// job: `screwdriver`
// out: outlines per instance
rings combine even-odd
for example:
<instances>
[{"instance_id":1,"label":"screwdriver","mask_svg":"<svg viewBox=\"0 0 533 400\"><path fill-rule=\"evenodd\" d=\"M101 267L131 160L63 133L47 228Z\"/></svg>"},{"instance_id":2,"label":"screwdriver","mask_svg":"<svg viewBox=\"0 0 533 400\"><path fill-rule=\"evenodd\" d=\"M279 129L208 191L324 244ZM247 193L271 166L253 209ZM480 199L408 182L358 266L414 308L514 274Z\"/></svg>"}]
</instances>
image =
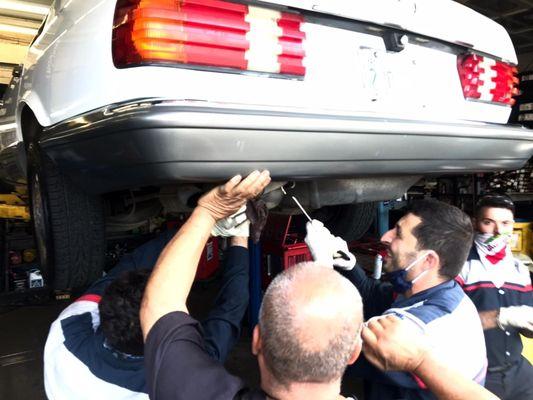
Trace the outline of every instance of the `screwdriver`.
<instances>
[{"instance_id":1,"label":"screwdriver","mask_svg":"<svg viewBox=\"0 0 533 400\"><path fill-rule=\"evenodd\" d=\"M312 223L312 219L311 218L302 206L295 196L291 196L291 197L296 204L310 222ZM282 185L280 188L284 195L287 195L287 193Z\"/></svg>"},{"instance_id":2,"label":"screwdriver","mask_svg":"<svg viewBox=\"0 0 533 400\"><path fill-rule=\"evenodd\" d=\"M291 196L291 197L296 204L310 222L313 223L313 221L309 215L300 203L295 196ZM344 259L348 259L347 255L346 255L339 251L339 252L334 253L333 258L335 259L340 258ZM285 187L281 186L281 190L284 195L287 195L287 193L284 188Z\"/></svg>"}]
</instances>

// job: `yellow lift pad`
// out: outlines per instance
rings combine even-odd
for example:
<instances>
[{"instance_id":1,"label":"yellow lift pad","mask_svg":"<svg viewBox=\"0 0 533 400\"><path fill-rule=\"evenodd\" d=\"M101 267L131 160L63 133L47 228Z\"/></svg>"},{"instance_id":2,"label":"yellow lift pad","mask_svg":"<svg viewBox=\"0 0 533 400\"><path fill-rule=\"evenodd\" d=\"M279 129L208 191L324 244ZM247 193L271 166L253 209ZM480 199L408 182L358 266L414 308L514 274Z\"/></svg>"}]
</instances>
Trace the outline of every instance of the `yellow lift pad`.
<instances>
[{"instance_id":1,"label":"yellow lift pad","mask_svg":"<svg viewBox=\"0 0 533 400\"><path fill-rule=\"evenodd\" d=\"M0 194L0 219L15 219L30 220L30 215L29 210L24 201L18 196L14 194Z\"/></svg>"}]
</instances>

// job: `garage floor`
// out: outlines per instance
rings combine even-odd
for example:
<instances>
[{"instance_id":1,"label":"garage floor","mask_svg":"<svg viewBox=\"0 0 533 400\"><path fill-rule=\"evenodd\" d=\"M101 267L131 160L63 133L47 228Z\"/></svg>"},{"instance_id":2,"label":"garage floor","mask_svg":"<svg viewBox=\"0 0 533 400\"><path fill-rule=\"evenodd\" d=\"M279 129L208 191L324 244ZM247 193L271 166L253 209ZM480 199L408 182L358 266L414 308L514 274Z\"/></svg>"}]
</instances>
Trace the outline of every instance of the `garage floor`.
<instances>
[{"instance_id":1,"label":"garage floor","mask_svg":"<svg viewBox=\"0 0 533 400\"><path fill-rule=\"evenodd\" d=\"M43 367L42 362L43 350L50 324L69 303L64 301L51 301L43 305L18 307L0 307L0 399L6 400L19 399L26 399L37 400L46 399L43 381ZM257 386L259 382L259 373L256 361L250 352L250 337L245 326L242 338L228 358L227 367L233 373L244 378L250 385ZM190 300L192 313L201 316L207 311L207 307L217 290L217 281L194 287ZM348 392L360 396L360 382L346 382Z\"/></svg>"},{"instance_id":2,"label":"garage floor","mask_svg":"<svg viewBox=\"0 0 533 400\"><path fill-rule=\"evenodd\" d=\"M28 399L37 400L46 399L44 392L42 358L44 345L50 324L67 304L63 302L52 302L45 305L11 308L0 308L0 398L8 400L15 399Z\"/></svg>"}]
</instances>

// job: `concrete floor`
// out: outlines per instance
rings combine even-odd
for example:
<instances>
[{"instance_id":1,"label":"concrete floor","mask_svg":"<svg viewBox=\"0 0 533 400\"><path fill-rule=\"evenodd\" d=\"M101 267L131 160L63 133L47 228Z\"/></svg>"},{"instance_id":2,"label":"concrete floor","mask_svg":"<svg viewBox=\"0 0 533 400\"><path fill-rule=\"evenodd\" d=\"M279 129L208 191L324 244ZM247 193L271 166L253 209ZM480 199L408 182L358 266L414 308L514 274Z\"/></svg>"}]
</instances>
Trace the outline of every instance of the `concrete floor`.
<instances>
[{"instance_id":1,"label":"concrete floor","mask_svg":"<svg viewBox=\"0 0 533 400\"><path fill-rule=\"evenodd\" d=\"M46 399L43 382L43 370L42 359L44 346L50 324L67 304L63 302L51 302L44 305L10 308L0 308L0 399L9 400L21 399L36 400Z\"/></svg>"}]
</instances>

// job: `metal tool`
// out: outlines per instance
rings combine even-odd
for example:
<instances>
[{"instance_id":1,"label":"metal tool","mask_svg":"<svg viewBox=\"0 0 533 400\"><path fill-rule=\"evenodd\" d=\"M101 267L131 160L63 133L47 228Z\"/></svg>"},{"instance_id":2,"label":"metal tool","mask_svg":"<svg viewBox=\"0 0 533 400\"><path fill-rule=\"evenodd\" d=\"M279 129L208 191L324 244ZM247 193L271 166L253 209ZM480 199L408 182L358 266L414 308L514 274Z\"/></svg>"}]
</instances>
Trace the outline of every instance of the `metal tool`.
<instances>
[{"instance_id":1,"label":"metal tool","mask_svg":"<svg viewBox=\"0 0 533 400\"><path fill-rule=\"evenodd\" d=\"M311 223L313 222L313 221L309 215L305 210L298 200L297 200L295 196L291 196L291 197L296 204ZM339 258L347 260L350 258L347 255L342 252L339 251L335 253L334 252L333 259L337 259ZM287 196L287 193L283 186L280 187L280 188L283 194Z\"/></svg>"},{"instance_id":2,"label":"metal tool","mask_svg":"<svg viewBox=\"0 0 533 400\"><path fill-rule=\"evenodd\" d=\"M308 213L305 210L295 196L291 196L291 197L296 204L307 218L311 223L312 221L312 220ZM282 185L280 188L284 195L287 195L287 193Z\"/></svg>"},{"instance_id":3,"label":"metal tool","mask_svg":"<svg viewBox=\"0 0 533 400\"><path fill-rule=\"evenodd\" d=\"M378 253L375 258L374 266L373 277L374 279L379 280L381 279L383 262L383 257L382 255Z\"/></svg>"}]
</instances>

